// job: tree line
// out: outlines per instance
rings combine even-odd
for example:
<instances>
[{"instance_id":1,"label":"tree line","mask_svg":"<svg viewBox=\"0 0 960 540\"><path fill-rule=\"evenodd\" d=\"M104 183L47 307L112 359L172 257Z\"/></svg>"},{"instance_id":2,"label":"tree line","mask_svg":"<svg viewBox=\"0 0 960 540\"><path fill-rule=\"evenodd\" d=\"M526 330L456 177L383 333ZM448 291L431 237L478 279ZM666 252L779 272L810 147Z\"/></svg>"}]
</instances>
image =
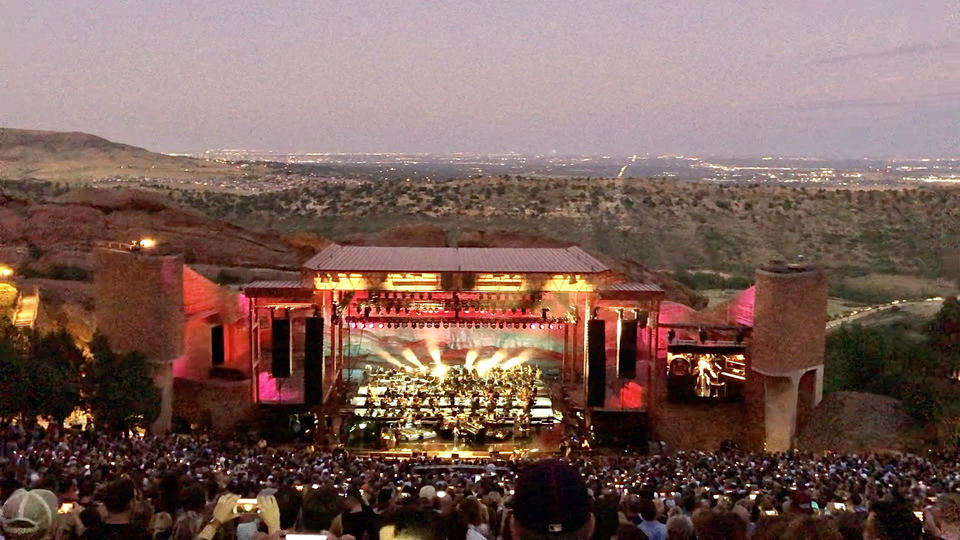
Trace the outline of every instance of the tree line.
<instances>
[{"instance_id":1,"label":"tree line","mask_svg":"<svg viewBox=\"0 0 960 540\"><path fill-rule=\"evenodd\" d=\"M0 317L0 422L18 421L30 428L41 418L59 426L78 408L90 413L97 427L114 432L124 432L135 426L147 427L159 415L160 395L152 380L152 368L144 356L138 353L119 354L112 350L103 335L95 335L87 353L65 329L44 334L34 331L14 328L6 317Z\"/></svg>"},{"instance_id":2,"label":"tree line","mask_svg":"<svg viewBox=\"0 0 960 540\"><path fill-rule=\"evenodd\" d=\"M918 332L904 326L862 326L858 324L845 324L826 337L824 392L843 390L875 393L901 399L905 409L919 424L928 426L941 424L944 420L960 418L960 381L956 377L960 368L960 301L957 296L945 299L938 314Z\"/></svg>"}]
</instances>

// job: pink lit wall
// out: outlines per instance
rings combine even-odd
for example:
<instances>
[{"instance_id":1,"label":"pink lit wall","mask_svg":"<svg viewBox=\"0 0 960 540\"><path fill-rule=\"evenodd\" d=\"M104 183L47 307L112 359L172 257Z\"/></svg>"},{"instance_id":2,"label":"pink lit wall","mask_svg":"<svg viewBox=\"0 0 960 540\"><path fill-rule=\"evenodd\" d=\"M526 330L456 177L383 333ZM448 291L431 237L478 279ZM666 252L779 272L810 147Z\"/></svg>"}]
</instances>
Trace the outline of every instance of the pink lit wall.
<instances>
[{"instance_id":1,"label":"pink lit wall","mask_svg":"<svg viewBox=\"0 0 960 540\"><path fill-rule=\"evenodd\" d=\"M224 368L234 369L249 375L249 333L247 317L249 301L244 295L221 287L189 268L184 266L183 278L185 323L184 340L184 354L174 362L174 377L195 380L207 380L212 364L211 327L222 324L224 330Z\"/></svg>"}]
</instances>

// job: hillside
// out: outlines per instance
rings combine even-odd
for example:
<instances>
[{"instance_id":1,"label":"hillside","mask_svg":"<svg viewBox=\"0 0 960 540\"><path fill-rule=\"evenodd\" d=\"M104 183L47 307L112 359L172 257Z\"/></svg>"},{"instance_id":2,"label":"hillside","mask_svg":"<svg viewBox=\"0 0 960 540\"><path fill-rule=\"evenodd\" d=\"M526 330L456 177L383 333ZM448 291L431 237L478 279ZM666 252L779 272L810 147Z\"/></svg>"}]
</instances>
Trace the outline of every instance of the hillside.
<instances>
[{"instance_id":1,"label":"hillside","mask_svg":"<svg viewBox=\"0 0 960 540\"><path fill-rule=\"evenodd\" d=\"M27 178L66 182L87 181L113 177L192 178L236 177L247 173L234 165L185 157L176 157L152 152L138 147L112 142L100 137L80 132L61 132L0 128L0 178L11 179L22 179Z\"/></svg>"},{"instance_id":2,"label":"hillside","mask_svg":"<svg viewBox=\"0 0 960 540\"><path fill-rule=\"evenodd\" d=\"M928 187L904 190L859 190L717 185L664 180L510 179L498 178L463 179L446 182L312 182L296 189L252 196L170 189L164 192L179 203L220 218L259 228L315 232L338 240L403 224L428 224L441 228L452 243L487 229L531 234L579 244L598 252L636 260L649 267L664 269L707 268L751 276L753 268L776 258L793 260L800 256L852 275L872 273L941 277L960 240L960 188Z\"/></svg>"},{"instance_id":3,"label":"hillside","mask_svg":"<svg viewBox=\"0 0 960 540\"><path fill-rule=\"evenodd\" d=\"M379 244L402 242L443 242L450 245L479 245L489 236L513 246L544 238L560 244L578 244L594 252L663 270L705 269L724 272L742 280L751 278L753 269L774 259L814 259L833 271L834 294L866 304L890 296L890 275L937 280L960 268L960 187L917 184L908 189L796 187L724 184L657 179L530 178L515 176L478 176L439 182L427 180L378 180L350 177L346 168L336 178L315 176L282 164L234 164L167 156L85 134L0 129L0 184L5 192L34 202L64 193L66 181L109 187L151 189L175 206L193 209L208 217L259 231L278 231L287 235L314 235L343 242L374 241ZM873 275L885 283L870 283Z\"/></svg>"},{"instance_id":4,"label":"hillside","mask_svg":"<svg viewBox=\"0 0 960 540\"><path fill-rule=\"evenodd\" d=\"M81 281L89 279L92 268L91 249L105 242L126 242L145 237L156 239L159 249L185 254L185 261L211 277L220 277L234 282L278 272L297 272L304 261L330 241L317 235L282 235L271 232L258 232L205 216L199 211L179 208L158 193L130 190L106 190L85 188L71 191L47 200L33 201L0 193L0 259L28 276ZM441 246L450 246L442 230L425 226L408 226L369 235L355 235L350 242L355 244ZM705 300L682 285L633 261L600 255L625 278L655 281L665 289L669 299L699 307L704 306ZM528 235L519 238L510 234L501 235L491 232L474 235L471 245L493 247L566 245L553 239Z\"/></svg>"}]
</instances>

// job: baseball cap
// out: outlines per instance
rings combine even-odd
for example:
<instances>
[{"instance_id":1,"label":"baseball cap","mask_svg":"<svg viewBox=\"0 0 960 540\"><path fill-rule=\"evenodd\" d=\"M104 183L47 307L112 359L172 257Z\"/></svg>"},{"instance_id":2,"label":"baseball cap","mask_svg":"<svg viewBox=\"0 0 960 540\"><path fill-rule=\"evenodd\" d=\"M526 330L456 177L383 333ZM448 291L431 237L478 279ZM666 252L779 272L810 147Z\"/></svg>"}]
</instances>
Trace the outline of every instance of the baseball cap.
<instances>
[{"instance_id":1,"label":"baseball cap","mask_svg":"<svg viewBox=\"0 0 960 540\"><path fill-rule=\"evenodd\" d=\"M587 524L590 518L590 499L584 482L578 471L567 463L556 460L543 460L521 471L517 478L514 497L514 518L525 528L533 532L548 533L567 533L579 530Z\"/></svg>"},{"instance_id":2,"label":"baseball cap","mask_svg":"<svg viewBox=\"0 0 960 540\"><path fill-rule=\"evenodd\" d=\"M426 499L431 501L436 498L437 494L436 488L431 485L426 485L421 488L419 492L419 497L422 499Z\"/></svg>"},{"instance_id":3,"label":"baseball cap","mask_svg":"<svg viewBox=\"0 0 960 540\"><path fill-rule=\"evenodd\" d=\"M9 534L23 535L49 531L53 525L58 507L58 500L56 495L50 491L41 489L32 490L18 489L11 495L3 506L0 521L3 531Z\"/></svg>"}]
</instances>

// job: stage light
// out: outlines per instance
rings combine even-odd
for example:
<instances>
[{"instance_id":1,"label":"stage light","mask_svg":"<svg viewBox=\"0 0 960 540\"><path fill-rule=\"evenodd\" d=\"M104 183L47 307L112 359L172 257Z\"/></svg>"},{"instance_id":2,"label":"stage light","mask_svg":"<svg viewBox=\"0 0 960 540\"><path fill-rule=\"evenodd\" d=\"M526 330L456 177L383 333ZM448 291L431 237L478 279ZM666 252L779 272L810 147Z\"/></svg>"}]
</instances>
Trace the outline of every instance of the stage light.
<instances>
[{"instance_id":1,"label":"stage light","mask_svg":"<svg viewBox=\"0 0 960 540\"><path fill-rule=\"evenodd\" d=\"M145 249L149 249L155 247L156 243L156 241L150 238L144 238L139 241L140 248L141 247Z\"/></svg>"},{"instance_id":2,"label":"stage light","mask_svg":"<svg viewBox=\"0 0 960 540\"><path fill-rule=\"evenodd\" d=\"M383 323L379 323L378 326L378 328L384 328L384 324Z\"/></svg>"},{"instance_id":3,"label":"stage light","mask_svg":"<svg viewBox=\"0 0 960 540\"><path fill-rule=\"evenodd\" d=\"M549 325L549 329L552 330L554 330L555 326L553 323L550 323Z\"/></svg>"},{"instance_id":4,"label":"stage light","mask_svg":"<svg viewBox=\"0 0 960 540\"><path fill-rule=\"evenodd\" d=\"M707 341L708 336L706 331L702 328L700 328L699 331L699 338L701 342L703 342Z\"/></svg>"},{"instance_id":5,"label":"stage light","mask_svg":"<svg viewBox=\"0 0 960 540\"><path fill-rule=\"evenodd\" d=\"M14 273L13 269L7 266L4 266L0 265L0 278L7 278L12 277Z\"/></svg>"}]
</instances>

